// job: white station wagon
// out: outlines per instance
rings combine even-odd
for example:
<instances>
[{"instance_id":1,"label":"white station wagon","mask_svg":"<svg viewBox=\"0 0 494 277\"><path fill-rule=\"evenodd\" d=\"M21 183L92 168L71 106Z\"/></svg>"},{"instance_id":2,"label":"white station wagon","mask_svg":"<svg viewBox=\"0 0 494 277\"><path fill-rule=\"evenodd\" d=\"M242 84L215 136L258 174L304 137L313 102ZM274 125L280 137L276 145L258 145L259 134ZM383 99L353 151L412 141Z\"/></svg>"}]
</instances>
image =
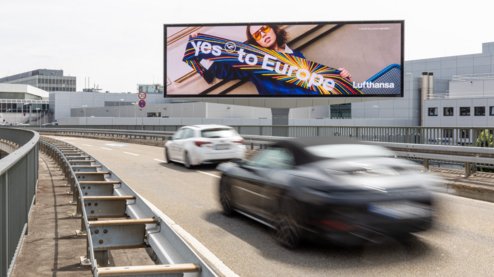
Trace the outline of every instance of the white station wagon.
<instances>
[{"instance_id":1,"label":"white station wagon","mask_svg":"<svg viewBox=\"0 0 494 277\"><path fill-rule=\"evenodd\" d=\"M196 165L212 163L218 163L231 160L240 159L244 159L246 150L244 143L244 139L239 135L235 129L229 126L221 125L192 125L182 127L164 144L164 158L166 163L171 161L181 163L188 168Z\"/></svg>"}]
</instances>

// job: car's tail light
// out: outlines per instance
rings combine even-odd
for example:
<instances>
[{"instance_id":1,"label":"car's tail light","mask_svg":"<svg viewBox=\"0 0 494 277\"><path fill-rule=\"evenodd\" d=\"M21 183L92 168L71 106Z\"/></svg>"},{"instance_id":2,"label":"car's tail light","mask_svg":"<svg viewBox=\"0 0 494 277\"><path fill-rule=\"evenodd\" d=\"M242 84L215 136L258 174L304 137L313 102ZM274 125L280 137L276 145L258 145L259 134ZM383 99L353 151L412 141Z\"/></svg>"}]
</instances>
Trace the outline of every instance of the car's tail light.
<instances>
[{"instance_id":1,"label":"car's tail light","mask_svg":"<svg viewBox=\"0 0 494 277\"><path fill-rule=\"evenodd\" d=\"M320 221L320 224L331 229L339 231L349 231L355 228L353 226L348 224L341 221L328 219L325 219Z\"/></svg>"},{"instance_id":2,"label":"car's tail light","mask_svg":"<svg viewBox=\"0 0 494 277\"><path fill-rule=\"evenodd\" d=\"M211 144L211 142L207 141L194 141L195 145L199 147L202 147L204 145Z\"/></svg>"},{"instance_id":3,"label":"car's tail light","mask_svg":"<svg viewBox=\"0 0 494 277\"><path fill-rule=\"evenodd\" d=\"M234 140L233 143L243 144L244 142L244 140L242 139L238 139L240 140Z\"/></svg>"}]
</instances>

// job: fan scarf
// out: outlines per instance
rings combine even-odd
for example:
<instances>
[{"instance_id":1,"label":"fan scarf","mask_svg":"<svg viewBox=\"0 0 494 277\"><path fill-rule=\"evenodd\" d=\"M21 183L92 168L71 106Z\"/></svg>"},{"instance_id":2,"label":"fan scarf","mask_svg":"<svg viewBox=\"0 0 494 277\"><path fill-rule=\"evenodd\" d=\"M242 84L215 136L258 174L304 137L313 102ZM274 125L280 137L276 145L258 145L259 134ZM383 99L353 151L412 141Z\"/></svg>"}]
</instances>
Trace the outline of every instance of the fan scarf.
<instances>
[{"instance_id":1,"label":"fan scarf","mask_svg":"<svg viewBox=\"0 0 494 277\"><path fill-rule=\"evenodd\" d=\"M307 94L332 95L363 95L362 91L353 87L350 81L340 76L340 70L307 60L303 58L254 45L204 34L199 34L195 37L190 37L186 47L183 60L197 72L206 79L207 75L206 70L200 63L203 58L218 63L223 63L240 70L247 70L254 74L256 74L308 90Z\"/></svg>"}]
</instances>

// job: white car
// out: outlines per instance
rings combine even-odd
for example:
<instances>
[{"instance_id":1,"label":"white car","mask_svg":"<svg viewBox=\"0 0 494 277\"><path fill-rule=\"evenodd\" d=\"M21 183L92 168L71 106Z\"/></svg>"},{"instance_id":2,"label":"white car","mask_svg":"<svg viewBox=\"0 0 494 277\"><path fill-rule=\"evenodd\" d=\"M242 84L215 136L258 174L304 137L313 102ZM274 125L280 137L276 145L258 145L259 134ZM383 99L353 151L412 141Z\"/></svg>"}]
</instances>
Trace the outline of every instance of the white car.
<instances>
[{"instance_id":1,"label":"white car","mask_svg":"<svg viewBox=\"0 0 494 277\"><path fill-rule=\"evenodd\" d=\"M192 125L182 127L164 144L164 158L166 163L171 161L181 163L188 168L197 165L211 163L218 163L230 160L240 159L244 159L246 150L244 143L244 139L240 136L234 128L223 125Z\"/></svg>"}]
</instances>

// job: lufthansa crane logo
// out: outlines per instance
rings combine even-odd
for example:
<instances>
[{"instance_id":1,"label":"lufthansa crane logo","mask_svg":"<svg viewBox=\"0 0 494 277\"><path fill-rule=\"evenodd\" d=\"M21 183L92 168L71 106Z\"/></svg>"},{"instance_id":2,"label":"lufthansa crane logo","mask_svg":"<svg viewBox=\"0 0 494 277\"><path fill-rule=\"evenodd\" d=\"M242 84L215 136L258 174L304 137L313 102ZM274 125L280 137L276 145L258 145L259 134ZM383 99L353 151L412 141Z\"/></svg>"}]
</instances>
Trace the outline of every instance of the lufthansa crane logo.
<instances>
[{"instance_id":1,"label":"lufthansa crane logo","mask_svg":"<svg viewBox=\"0 0 494 277\"><path fill-rule=\"evenodd\" d=\"M229 41L225 43L224 47L225 51L229 52L230 53L235 52L236 50L236 44L233 42Z\"/></svg>"}]
</instances>

